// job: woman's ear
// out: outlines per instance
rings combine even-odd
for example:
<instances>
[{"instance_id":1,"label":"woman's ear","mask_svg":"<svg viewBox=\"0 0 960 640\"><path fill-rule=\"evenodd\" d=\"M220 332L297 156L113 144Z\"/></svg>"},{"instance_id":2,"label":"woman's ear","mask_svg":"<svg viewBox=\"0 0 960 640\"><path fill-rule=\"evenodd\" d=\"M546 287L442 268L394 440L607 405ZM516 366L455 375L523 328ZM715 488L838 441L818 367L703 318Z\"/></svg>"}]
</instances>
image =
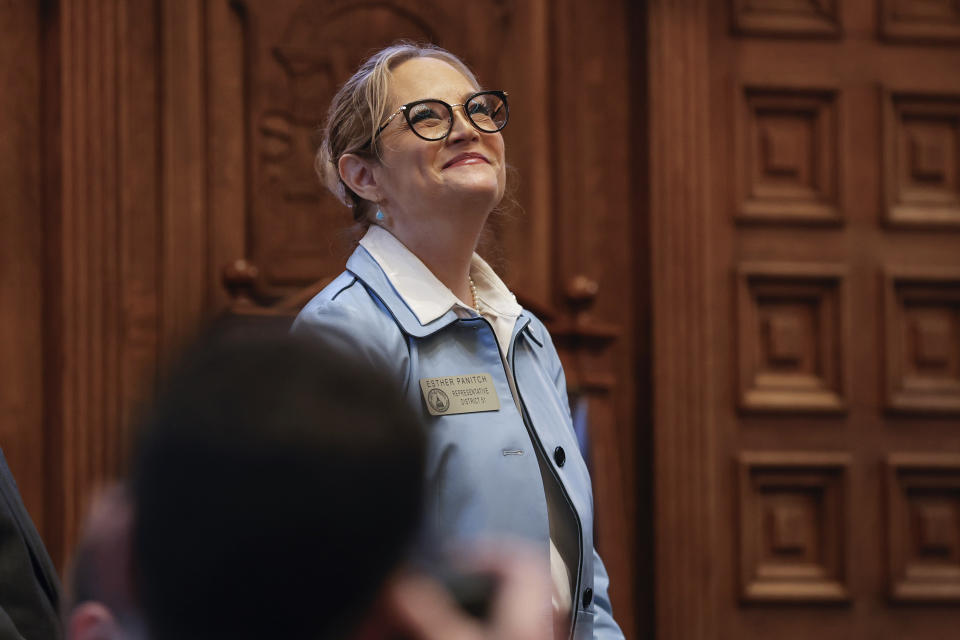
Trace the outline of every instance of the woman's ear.
<instances>
[{"instance_id":1,"label":"woman's ear","mask_svg":"<svg viewBox=\"0 0 960 640\"><path fill-rule=\"evenodd\" d=\"M376 202L381 199L377 182L373 170L373 161L361 157L355 154L348 153L340 157L338 164L339 175L348 188L365 200Z\"/></svg>"}]
</instances>

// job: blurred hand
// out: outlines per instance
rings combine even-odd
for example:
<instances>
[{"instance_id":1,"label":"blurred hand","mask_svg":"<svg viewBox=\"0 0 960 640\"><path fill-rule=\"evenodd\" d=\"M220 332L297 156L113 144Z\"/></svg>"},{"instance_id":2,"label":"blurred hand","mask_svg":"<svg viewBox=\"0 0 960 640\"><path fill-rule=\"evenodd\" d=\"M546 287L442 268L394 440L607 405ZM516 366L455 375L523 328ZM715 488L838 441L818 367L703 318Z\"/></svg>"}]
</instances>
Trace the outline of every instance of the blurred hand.
<instances>
[{"instance_id":1,"label":"blurred hand","mask_svg":"<svg viewBox=\"0 0 960 640\"><path fill-rule=\"evenodd\" d=\"M481 621L463 612L444 587L435 580L420 574L408 573L397 577L388 588L388 600L398 623L408 633L410 638L418 640L551 640L554 636L554 628L565 630L559 637L565 637L569 624L569 620L551 621L551 583L544 563L536 561L530 553L518 549L475 552L459 568L468 572L480 572L498 577L498 584L490 610L489 620Z\"/></svg>"}]
</instances>

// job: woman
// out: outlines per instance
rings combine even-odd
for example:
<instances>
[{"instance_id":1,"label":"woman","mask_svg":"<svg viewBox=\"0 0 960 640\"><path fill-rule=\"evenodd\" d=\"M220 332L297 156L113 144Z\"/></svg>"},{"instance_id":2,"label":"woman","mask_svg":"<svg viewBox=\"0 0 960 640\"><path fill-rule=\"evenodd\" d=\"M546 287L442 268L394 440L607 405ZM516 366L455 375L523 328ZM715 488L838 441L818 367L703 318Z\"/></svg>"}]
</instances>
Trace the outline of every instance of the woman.
<instances>
[{"instance_id":1,"label":"woman","mask_svg":"<svg viewBox=\"0 0 960 640\"><path fill-rule=\"evenodd\" d=\"M504 142L500 131L508 121L507 94L482 90L471 71L457 57L437 47L400 44L375 53L346 83L333 100L316 167L325 184L353 211L355 220L369 227L341 274L302 310L292 329L338 343L393 376L424 415L432 434L427 464L427 511L431 530L443 540L462 542L484 538L521 537L540 544L554 577L554 616L561 612L563 638L622 638L607 597L607 574L592 545L593 514L590 479L572 428L563 371L551 338L540 321L521 308L501 280L475 252L483 225L505 192Z\"/></svg>"}]
</instances>

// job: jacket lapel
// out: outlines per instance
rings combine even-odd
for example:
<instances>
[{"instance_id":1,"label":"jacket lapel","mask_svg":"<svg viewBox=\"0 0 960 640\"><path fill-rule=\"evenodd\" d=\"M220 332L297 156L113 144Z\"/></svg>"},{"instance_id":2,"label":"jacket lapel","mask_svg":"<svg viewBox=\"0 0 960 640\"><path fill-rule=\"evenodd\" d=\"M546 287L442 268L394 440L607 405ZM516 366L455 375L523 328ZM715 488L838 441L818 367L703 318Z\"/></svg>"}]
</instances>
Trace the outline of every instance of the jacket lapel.
<instances>
[{"instance_id":1,"label":"jacket lapel","mask_svg":"<svg viewBox=\"0 0 960 640\"><path fill-rule=\"evenodd\" d=\"M1 449L0 452L0 492L7 508L14 520L28 549L37 576L55 609L59 605L59 584L53 564L20 496L18 488Z\"/></svg>"},{"instance_id":2,"label":"jacket lapel","mask_svg":"<svg viewBox=\"0 0 960 640\"><path fill-rule=\"evenodd\" d=\"M452 309L436 319L423 325L393 287L386 275L373 257L362 246L358 246L347 262L346 269L361 281L364 285L388 310L404 333L413 337L422 338L434 333L458 320L458 316Z\"/></svg>"}]
</instances>

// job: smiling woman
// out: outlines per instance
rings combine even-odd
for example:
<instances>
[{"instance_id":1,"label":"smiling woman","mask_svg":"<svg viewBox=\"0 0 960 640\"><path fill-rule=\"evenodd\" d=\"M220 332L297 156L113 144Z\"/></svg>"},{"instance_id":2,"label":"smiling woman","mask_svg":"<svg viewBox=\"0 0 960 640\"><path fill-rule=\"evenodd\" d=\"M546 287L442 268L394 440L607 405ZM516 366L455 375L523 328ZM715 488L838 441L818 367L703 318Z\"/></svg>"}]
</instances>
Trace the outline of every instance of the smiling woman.
<instances>
[{"instance_id":1,"label":"smiling woman","mask_svg":"<svg viewBox=\"0 0 960 640\"><path fill-rule=\"evenodd\" d=\"M507 92L483 89L463 62L444 49L403 43L382 50L367 60L334 97L316 164L320 177L368 229L342 274L303 309L292 331L317 337L371 363L397 382L429 427L425 537L451 546L488 539L521 538L535 545L554 579L554 598L538 613L558 638L623 638L611 612L606 571L593 546L592 485L572 427L563 370L551 339L542 322L521 307L504 283L475 251L483 226L504 195L506 161L502 130L510 119Z\"/></svg>"},{"instance_id":2,"label":"smiling woman","mask_svg":"<svg viewBox=\"0 0 960 640\"><path fill-rule=\"evenodd\" d=\"M388 93L388 104L401 106L377 128L379 132L366 151L342 154L337 162L339 176L349 190L367 202L374 202L384 218L378 223L418 256L458 298L472 302L467 269L480 232L490 212L503 196L505 181L504 142L498 128L482 131L464 108L465 103L479 103L476 83L444 59L416 56L392 67ZM505 95L500 112L506 113ZM425 132L437 138L425 139ZM395 117L398 111L404 114L404 118Z\"/></svg>"}]
</instances>

